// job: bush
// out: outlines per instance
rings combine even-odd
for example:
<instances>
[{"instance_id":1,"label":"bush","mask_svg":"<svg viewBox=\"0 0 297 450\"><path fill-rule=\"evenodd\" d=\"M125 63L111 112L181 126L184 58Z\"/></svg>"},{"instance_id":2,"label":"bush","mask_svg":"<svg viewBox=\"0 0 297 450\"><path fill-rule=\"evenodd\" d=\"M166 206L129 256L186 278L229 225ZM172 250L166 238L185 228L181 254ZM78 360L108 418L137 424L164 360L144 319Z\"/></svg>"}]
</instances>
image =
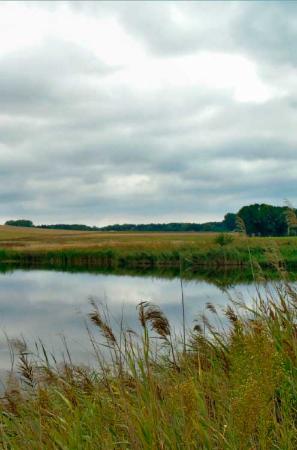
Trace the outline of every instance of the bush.
<instances>
[{"instance_id":1,"label":"bush","mask_svg":"<svg viewBox=\"0 0 297 450\"><path fill-rule=\"evenodd\" d=\"M215 239L215 243L221 246L225 246L232 243L234 241L234 237L232 235L224 233L220 233Z\"/></svg>"}]
</instances>

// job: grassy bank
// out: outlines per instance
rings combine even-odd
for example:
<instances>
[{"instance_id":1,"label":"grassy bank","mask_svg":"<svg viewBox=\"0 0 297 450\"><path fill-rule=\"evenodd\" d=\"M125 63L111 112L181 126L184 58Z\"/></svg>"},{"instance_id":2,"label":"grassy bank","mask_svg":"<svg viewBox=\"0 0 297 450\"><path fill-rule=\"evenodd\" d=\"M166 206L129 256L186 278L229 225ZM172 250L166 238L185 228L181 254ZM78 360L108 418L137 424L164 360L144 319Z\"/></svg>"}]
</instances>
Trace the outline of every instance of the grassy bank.
<instances>
[{"instance_id":1,"label":"grassy bank","mask_svg":"<svg viewBox=\"0 0 297 450\"><path fill-rule=\"evenodd\" d=\"M270 254L272 250L279 252L281 259L287 264L297 267L297 237L269 238L248 238L234 233L230 242L223 245L217 241L217 235L213 233L112 233L82 232L59 230L45 230L25 228L7 227L1 226L0 231L0 262L14 261L19 263L86 266L125 267L160 267L179 267L181 263L186 268L193 268L201 266L211 266L215 267L230 266L249 266L251 258L263 266L270 264Z\"/></svg>"},{"instance_id":2,"label":"grassy bank","mask_svg":"<svg viewBox=\"0 0 297 450\"><path fill-rule=\"evenodd\" d=\"M119 337L111 328L96 306L92 305L90 338L98 365L97 369L74 367L70 355L67 364L59 365L39 346L40 356L31 355L24 343L13 343L17 349L20 380L11 375L6 392L1 401L1 422L0 435L1 449L134 449L207 449L212 450L297 449L297 340L296 336L297 294L285 280L272 292L261 293L250 307L236 299L226 309L222 317L211 303L207 305L208 317L202 317L192 330L188 331L186 343L174 337L167 319L157 307L144 303L138 305L139 328L138 336L131 330L122 329ZM105 363L99 336L110 353ZM222 320L225 328L214 326Z\"/></svg>"}]
</instances>

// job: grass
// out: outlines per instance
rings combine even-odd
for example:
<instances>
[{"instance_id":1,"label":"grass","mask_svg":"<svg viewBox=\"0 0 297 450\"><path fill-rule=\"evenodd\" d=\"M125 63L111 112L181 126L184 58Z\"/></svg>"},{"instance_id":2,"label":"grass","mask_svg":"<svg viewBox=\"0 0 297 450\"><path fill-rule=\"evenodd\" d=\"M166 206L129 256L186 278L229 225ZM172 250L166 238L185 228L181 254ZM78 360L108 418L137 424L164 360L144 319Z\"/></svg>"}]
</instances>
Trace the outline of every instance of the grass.
<instances>
[{"instance_id":1,"label":"grass","mask_svg":"<svg viewBox=\"0 0 297 450\"><path fill-rule=\"evenodd\" d=\"M14 261L22 263L38 263L60 265L127 267L179 267L182 261L183 266L193 268L205 265L220 266L248 266L251 256L261 265L269 264L269 257L267 257L267 248L277 248L286 264L297 265L297 237L265 238L254 237L250 238L234 233L228 236L221 242L220 236L214 233L109 233L35 229L0 226L0 262Z\"/></svg>"},{"instance_id":2,"label":"grass","mask_svg":"<svg viewBox=\"0 0 297 450\"><path fill-rule=\"evenodd\" d=\"M74 449L134 449L167 449L250 450L262 449L295 450L297 445L297 294L284 275L283 281L276 284L273 289L260 290L252 303L237 299L232 299L222 315L211 303L207 304L208 317L202 315L194 328L188 331L186 345L173 332L167 319L158 307L145 302L138 305L139 330L127 330L122 327L119 334L112 331L108 319L93 302L90 316L89 335L98 366L94 369L75 366L70 359L62 365L55 362L40 344L33 355L23 342L14 343L18 356L19 379L12 372L0 405L0 441L2 449ZM105 359L106 349L110 354Z\"/></svg>"}]
</instances>

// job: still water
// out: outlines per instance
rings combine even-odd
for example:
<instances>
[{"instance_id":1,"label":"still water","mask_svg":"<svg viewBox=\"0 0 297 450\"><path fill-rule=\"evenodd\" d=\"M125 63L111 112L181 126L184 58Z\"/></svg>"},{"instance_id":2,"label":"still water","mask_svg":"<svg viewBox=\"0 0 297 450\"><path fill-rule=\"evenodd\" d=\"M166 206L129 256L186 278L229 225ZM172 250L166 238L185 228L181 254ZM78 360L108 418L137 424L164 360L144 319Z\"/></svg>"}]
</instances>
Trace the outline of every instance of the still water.
<instances>
[{"instance_id":1,"label":"still water","mask_svg":"<svg viewBox=\"0 0 297 450\"><path fill-rule=\"evenodd\" d=\"M168 317L172 326L177 334L181 332L182 319L180 278L167 279L150 276L121 275L80 272L74 273L45 270L24 270L18 269L0 274L0 370L9 368L10 360L7 342L7 338L12 339L23 338L32 346L37 339L41 339L49 352L53 352L58 359L63 357L63 336L65 336L73 359L76 363L91 363L92 355L85 323L88 314L91 310L89 299L93 298L107 306L114 326L124 317L125 325L132 328L137 326L137 314L136 307L139 302L145 300L158 304ZM187 327L193 326L195 319L205 308L206 302L211 302L215 305L223 307L229 298L225 290L200 278L183 281L183 285ZM252 284L242 282L228 289L232 293L236 290L250 297L255 292Z\"/></svg>"}]
</instances>

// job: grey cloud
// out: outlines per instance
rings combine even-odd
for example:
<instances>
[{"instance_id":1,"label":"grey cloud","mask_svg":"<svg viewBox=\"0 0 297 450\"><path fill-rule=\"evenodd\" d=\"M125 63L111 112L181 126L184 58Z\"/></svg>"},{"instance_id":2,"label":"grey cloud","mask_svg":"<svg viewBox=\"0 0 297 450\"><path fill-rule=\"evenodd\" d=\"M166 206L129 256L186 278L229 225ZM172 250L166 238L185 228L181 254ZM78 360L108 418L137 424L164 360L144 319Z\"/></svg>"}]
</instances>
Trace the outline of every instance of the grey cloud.
<instances>
[{"instance_id":1,"label":"grey cloud","mask_svg":"<svg viewBox=\"0 0 297 450\"><path fill-rule=\"evenodd\" d=\"M214 49L223 47L232 48L232 40L229 30L230 21L236 18L238 9L237 2L224 2L220 1L212 3L207 1L193 2L154 2L148 1L136 2L132 1L122 2L104 2L98 3L77 1L68 3L69 7L83 14L114 17L131 33L139 39L150 50L159 55L187 54L203 48Z\"/></svg>"},{"instance_id":2,"label":"grey cloud","mask_svg":"<svg viewBox=\"0 0 297 450\"><path fill-rule=\"evenodd\" d=\"M296 65L295 44L297 33L296 21L297 9L296 2L288 0L279 1L245 2L236 1L232 2L222 1L211 2L207 1L191 2L149 2L122 2L116 4L112 2L103 2L99 4L91 2L69 2L69 7L83 14L117 17L118 21L131 33L143 42L149 50L161 56L178 55L183 55L203 50L243 53L264 64L276 62L283 64Z\"/></svg>"},{"instance_id":3,"label":"grey cloud","mask_svg":"<svg viewBox=\"0 0 297 450\"><path fill-rule=\"evenodd\" d=\"M73 44L54 40L48 40L35 48L13 52L0 58L0 104L3 111L28 116L42 113L51 113L51 109L58 110L62 99L66 97L66 101L75 98L77 86L81 91L85 90L83 80L86 76L102 77L114 71L103 64L89 52Z\"/></svg>"},{"instance_id":4,"label":"grey cloud","mask_svg":"<svg viewBox=\"0 0 297 450\"><path fill-rule=\"evenodd\" d=\"M297 175L294 171L297 162L296 145L296 73L287 42L293 42L295 9L291 4L288 11L278 3L263 5L234 2L160 3L72 3L73 11L80 14L95 14L101 17L116 17L133 39L139 40L160 58L174 54L183 55L200 50L232 51L255 58L260 72L278 88L285 88L285 92L265 103L240 103L235 101L227 90L213 90L199 86L169 87L141 92L121 81L121 67L112 68L105 65L90 52L79 46L56 39L48 39L31 48L1 56L0 61L0 168L1 189L0 196L3 220L24 215L38 223L65 221L95 224L129 221L205 220L209 217L221 217L228 210L235 211L244 203L258 201L281 203L285 197L297 202L295 186ZM277 38L272 34L279 13L280 21ZM117 85L112 81L115 71L119 74ZM50 9L59 13L60 4ZM254 40L257 35L259 46ZM289 24L285 31L286 19Z\"/></svg>"},{"instance_id":5,"label":"grey cloud","mask_svg":"<svg viewBox=\"0 0 297 450\"><path fill-rule=\"evenodd\" d=\"M296 63L295 50L295 43L297 35L296 19L297 11L297 4L291 1L255 2L211 2L164 2L160 5L149 2L138 4L123 2L122 7L117 10L119 19L129 31L134 33L146 43L150 49L158 54L185 54L201 50L206 50L244 53L265 63L272 61L291 65Z\"/></svg>"},{"instance_id":6,"label":"grey cloud","mask_svg":"<svg viewBox=\"0 0 297 450\"><path fill-rule=\"evenodd\" d=\"M234 12L234 5L223 2L216 2L216 4L209 4L209 2L201 2L197 3L185 2L183 5L178 2L162 3L160 7L156 4L152 4L148 1L143 8L139 4L135 9L135 14L129 14L128 8L123 9L121 17L126 26L139 36L142 36L152 50L159 54L185 54L206 48L211 49L215 49L224 45L227 48L231 46L231 41L226 23L232 19ZM212 19L215 13L215 20Z\"/></svg>"},{"instance_id":7,"label":"grey cloud","mask_svg":"<svg viewBox=\"0 0 297 450\"><path fill-rule=\"evenodd\" d=\"M297 3L289 1L277 1L275 2L255 2L251 3L247 2L242 10L237 22L234 26L233 31L234 40L240 51L244 51L256 58L265 62L271 62L296 66L296 59L295 44L297 36L296 15L297 17Z\"/></svg>"}]
</instances>

